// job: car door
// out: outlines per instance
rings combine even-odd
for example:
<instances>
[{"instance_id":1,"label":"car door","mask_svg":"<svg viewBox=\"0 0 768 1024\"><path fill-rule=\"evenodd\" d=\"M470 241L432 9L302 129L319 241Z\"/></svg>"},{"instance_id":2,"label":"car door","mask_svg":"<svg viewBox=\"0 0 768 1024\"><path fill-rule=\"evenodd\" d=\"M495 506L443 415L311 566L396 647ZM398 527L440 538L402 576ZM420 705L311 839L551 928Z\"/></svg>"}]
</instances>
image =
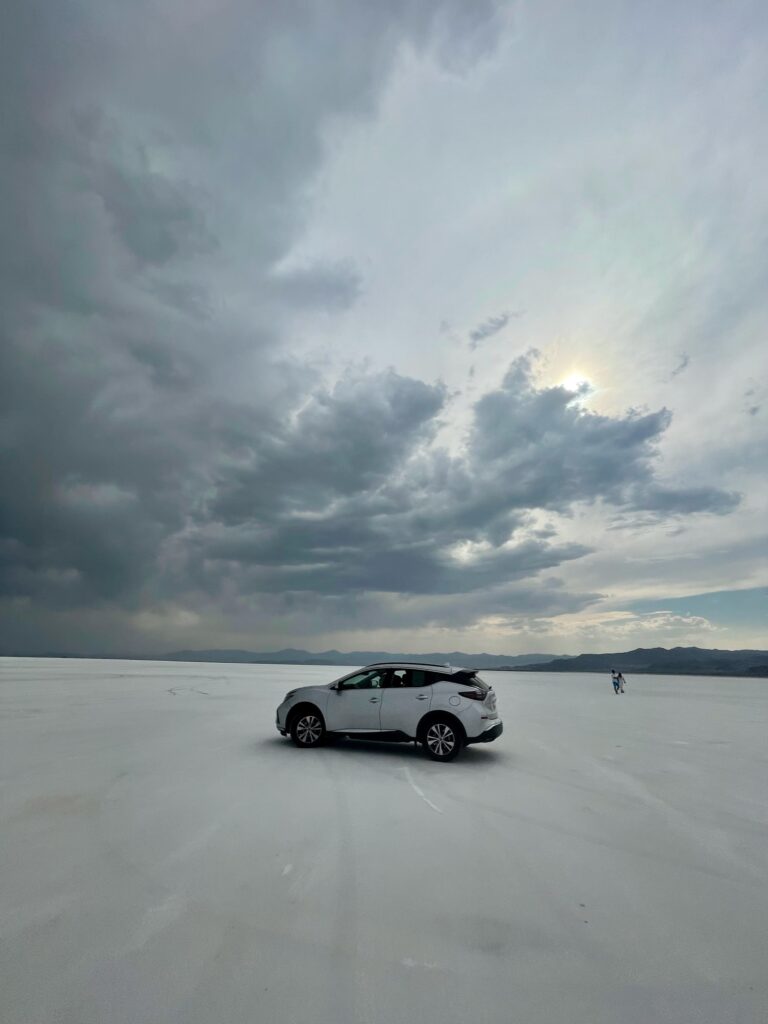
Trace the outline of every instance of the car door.
<instances>
[{"instance_id":1,"label":"car door","mask_svg":"<svg viewBox=\"0 0 768 1024\"><path fill-rule=\"evenodd\" d=\"M381 713L381 731L394 731L404 733L411 737L416 737L418 722L431 706L433 674L422 670L408 669L393 669L390 674L385 688L382 692Z\"/></svg>"},{"instance_id":2,"label":"car door","mask_svg":"<svg viewBox=\"0 0 768 1024\"><path fill-rule=\"evenodd\" d=\"M326 708L326 728L331 731L354 732L378 732L380 728L380 715L382 687L387 674L387 669L360 672L340 681L336 689L331 691Z\"/></svg>"}]
</instances>

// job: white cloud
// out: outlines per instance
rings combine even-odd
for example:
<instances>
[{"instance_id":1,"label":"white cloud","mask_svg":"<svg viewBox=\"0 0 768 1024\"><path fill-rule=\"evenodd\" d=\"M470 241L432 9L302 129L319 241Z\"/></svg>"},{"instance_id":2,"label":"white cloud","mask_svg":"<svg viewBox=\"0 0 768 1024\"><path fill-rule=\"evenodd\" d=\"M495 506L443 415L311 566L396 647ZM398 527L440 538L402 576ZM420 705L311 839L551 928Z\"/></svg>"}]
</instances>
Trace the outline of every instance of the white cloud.
<instances>
[{"instance_id":1,"label":"white cloud","mask_svg":"<svg viewBox=\"0 0 768 1024\"><path fill-rule=\"evenodd\" d=\"M492 618L480 625L496 636L495 649L505 650L505 640L508 648L510 637L514 636L519 649L549 650L555 653L568 653L621 651L642 647L705 646L723 646L722 638L728 632L702 616L678 614L663 610L642 614L625 611L614 611L594 606L586 610L567 613L554 617L527 617L523 619L508 619Z\"/></svg>"}]
</instances>

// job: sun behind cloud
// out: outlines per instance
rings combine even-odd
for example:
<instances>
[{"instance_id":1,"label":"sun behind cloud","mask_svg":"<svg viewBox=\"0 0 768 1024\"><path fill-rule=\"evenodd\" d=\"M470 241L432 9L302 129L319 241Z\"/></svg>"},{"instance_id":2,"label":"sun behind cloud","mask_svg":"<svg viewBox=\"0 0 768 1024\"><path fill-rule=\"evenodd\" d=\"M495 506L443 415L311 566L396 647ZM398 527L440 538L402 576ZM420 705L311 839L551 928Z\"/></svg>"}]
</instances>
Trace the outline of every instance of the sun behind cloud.
<instances>
[{"instance_id":1,"label":"sun behind cloud","mask_svg":"<svg viewBox=\"0 0 768 1024\"><path fill-rule=\"evenodd\" d=\"M588 393L594 390L594 386L592 381L587 376L580 372L576 371L570 373L563 379L559 382L559 386L568 391L579 393Z\"/></svg>"}]
</instances>

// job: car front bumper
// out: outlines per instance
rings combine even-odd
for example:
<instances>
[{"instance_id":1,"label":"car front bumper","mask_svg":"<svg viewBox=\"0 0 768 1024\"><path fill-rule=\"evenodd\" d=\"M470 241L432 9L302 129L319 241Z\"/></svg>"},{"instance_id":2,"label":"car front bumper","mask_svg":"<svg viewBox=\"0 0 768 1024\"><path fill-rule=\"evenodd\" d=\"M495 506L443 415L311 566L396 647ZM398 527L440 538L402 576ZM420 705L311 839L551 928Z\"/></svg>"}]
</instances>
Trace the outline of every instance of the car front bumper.
<instances>
[{"instance_id":1,"label":"car front bumper","mask_svg":"<svg viewBox=\"0 0 768 1024\"><path fill-rule=\"evenodd\" d=\"M275 724L277 731L283 736L287 735L287 708L284 703L277 708Z\"/></svg>"}]
</instances>

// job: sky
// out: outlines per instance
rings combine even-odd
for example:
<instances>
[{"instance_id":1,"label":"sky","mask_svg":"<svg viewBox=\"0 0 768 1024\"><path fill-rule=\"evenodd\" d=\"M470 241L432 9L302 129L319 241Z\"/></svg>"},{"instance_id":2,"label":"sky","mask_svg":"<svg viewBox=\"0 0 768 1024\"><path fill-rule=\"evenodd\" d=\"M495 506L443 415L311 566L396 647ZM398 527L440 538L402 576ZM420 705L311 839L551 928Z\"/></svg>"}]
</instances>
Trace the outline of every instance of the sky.
<instances>
[{"instance_id":1,"label":"sky","mask_svg":"<svg viewBox=\"0 0 768 1024\"><path fill-rule=\"evenodd\" d=\"M0 652L159 653L181 648L457 650L499 653L619 651L641 646L768 647L768 68L768 10L763 3L528 0L286 0L255 3L242 0L18 0L4 9L0 48Z\"/></svg>"}]
</instances>

